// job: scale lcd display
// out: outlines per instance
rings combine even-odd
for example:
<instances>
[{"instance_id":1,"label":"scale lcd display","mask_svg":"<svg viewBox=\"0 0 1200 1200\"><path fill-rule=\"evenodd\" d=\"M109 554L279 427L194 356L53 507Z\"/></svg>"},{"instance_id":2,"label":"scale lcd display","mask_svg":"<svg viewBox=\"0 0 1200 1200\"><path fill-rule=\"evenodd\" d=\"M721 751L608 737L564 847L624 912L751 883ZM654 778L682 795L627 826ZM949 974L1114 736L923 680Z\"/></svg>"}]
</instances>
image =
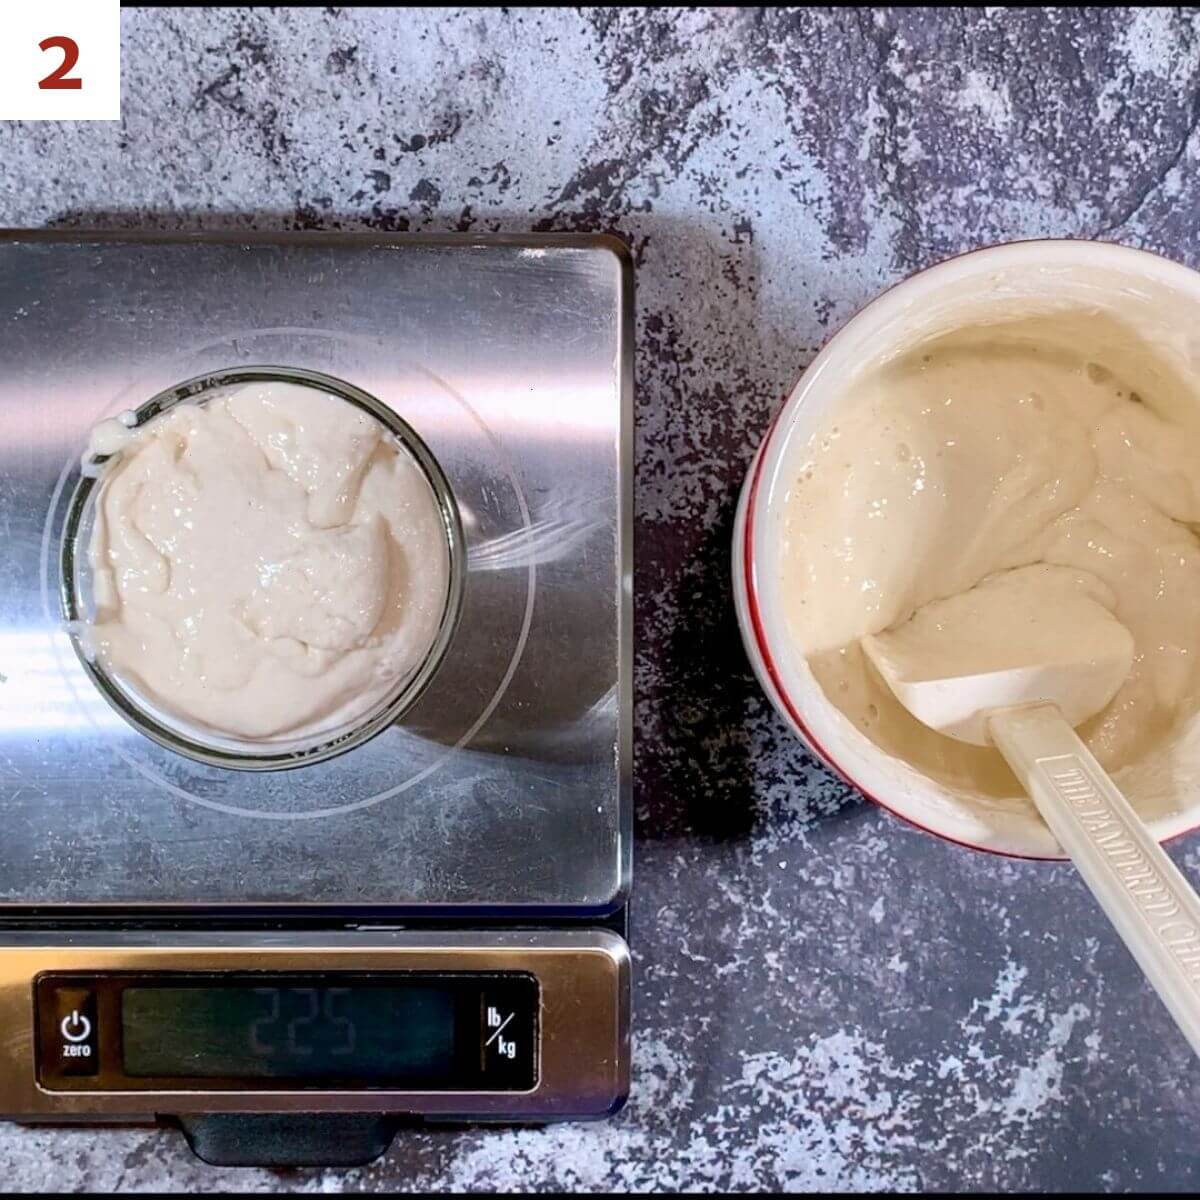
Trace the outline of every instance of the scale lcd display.
<instances>
[{"instance_id":1,"label":"scale lcd display","mask_svg":"<svg viewBox=\"0 0 1200 1200\"><path fill-rule=\"evenodd\" d=\"M268 982L205 986L131 986L121 993L122 1056L125 1074L135 1077L289 1079L312 1081L353 1080L357 1085L419 1083L427 1088L450 1083L461 1074L464 1049L479 1058L478 1042L464 1047L461 1032L470 1029L471 1014L461 1011L470 997L458 989L431 984L379 985L282 984ZM474 1021L478 1024L478 996L476 992Z\"/></svg>"}]
</instances>

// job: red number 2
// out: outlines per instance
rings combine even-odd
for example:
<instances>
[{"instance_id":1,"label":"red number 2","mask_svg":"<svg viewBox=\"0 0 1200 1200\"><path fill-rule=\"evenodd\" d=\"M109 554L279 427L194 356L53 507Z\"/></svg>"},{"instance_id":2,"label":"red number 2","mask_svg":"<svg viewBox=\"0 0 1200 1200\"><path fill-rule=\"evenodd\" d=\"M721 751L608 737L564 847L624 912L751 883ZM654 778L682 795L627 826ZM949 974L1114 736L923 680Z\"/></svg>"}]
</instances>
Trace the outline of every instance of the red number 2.
<instances>
[{"instance_id":1,"label":"red number 2","mask_svg":"<svg viewBox=\"0 0 1200 1200\"><path fill-rule=\"evenodd\" d=\"M58 90L76 90L82 88L82 79L78 77L67 77L78 61L79 47L73 39L65 36L54 36L47 38L39 43L39 48L43 51L58 49L63 52L63 60L58 67L40 81L38 85L39 89Z\"/></svg>"}]
</instances>

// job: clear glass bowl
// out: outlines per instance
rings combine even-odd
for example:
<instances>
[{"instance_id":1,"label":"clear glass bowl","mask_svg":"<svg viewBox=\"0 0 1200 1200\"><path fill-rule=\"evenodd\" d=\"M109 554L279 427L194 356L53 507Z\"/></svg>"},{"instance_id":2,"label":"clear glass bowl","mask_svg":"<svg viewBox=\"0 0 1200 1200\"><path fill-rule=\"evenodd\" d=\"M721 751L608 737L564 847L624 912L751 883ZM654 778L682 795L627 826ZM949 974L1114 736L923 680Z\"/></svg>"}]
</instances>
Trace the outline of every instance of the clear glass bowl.
<instances>
[{"instance_id":1,"label":"clear glass bowl","mask_svg":"<svg viewBox=\"0 0 1200 1200\"><path fill-rule=\"evenodd\" d=\"M209 765L239 770L281 770L320 762L359 746L397 720L418 698L435 673L453 637L462 606L466 561L465 542L459 509L448 480L434 456L412 427L378 399L345 381L318 372L274 366L252 366L219 371L192 378L154 396L133 412L135 429L181 403L203 404L246 382L283 382L309 387L337 397L366 411L383 425L397 446L412 458L425 476L440 512L446 539L449 568L445 602L437 633L424 659L363 714L340 726L288 739L242 740L184 720L160 707L133 683L109 672L88 652L87 633L93 609L89 548L100 479L81 471L68 507L61 549L61 605L67 629L84 670L109 704L140 732L162 746Z\"/></svg>"}]
</instances>

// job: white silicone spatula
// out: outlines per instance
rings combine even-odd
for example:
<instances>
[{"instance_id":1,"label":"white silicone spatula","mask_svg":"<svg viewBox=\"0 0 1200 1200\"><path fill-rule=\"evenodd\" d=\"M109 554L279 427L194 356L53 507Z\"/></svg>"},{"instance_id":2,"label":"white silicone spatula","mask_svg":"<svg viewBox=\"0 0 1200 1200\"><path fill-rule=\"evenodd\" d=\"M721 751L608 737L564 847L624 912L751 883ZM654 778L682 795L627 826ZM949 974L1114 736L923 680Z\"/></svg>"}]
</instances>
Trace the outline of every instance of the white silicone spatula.
<instances>
[{"instance_id":1,"label":"white silicone spatula","mask_svg":"<svg viewBox=\"0 0 1200 1200\"><path fill-rule=\"evenodd\" d=\"M861 640L865 652L904 707L922 723L957 740L998 747L1198 1055L1200 1051L1200 899L1072 728L1106 707L1130 671L1133 646L1129 632L1104 610L1056 613L1053 621L1036 612L1017 624L1010 619L999 641L979 635L963 640L960 616L1000 616L987 597L949 614L923 609L906 627Z\"/></svg>"}]
</instances>

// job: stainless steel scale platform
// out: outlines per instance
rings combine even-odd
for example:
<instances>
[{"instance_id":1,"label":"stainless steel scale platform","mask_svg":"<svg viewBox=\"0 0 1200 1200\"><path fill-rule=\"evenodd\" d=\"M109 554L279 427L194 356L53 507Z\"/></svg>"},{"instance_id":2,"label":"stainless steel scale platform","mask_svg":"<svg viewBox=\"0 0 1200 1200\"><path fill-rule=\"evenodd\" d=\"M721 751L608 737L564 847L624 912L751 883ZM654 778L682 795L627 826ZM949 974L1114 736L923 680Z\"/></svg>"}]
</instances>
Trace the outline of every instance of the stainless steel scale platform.
<instances>
[{"instance_id":1,"label":"stainless steel scale platform","mask_svg":"<svg viewBox=\"0 0 1200 1200\"><path fill-rule=\"evenodd\" d=\"M630 984L624 917L630 882L632 288L630 260L619 242L595 237L435 238L340 235L155 237L8 233L0 241L0 811L0 1114L22 1120L179 1118L198 1153L220 1162L346 1162L379 1152L399 1120L535 1120L606 1115L628 1090ZM290 770L247 773L206 766L159 746L129 726L93 687L62 628L60 550L65 516L89 428L182 380L253 364L324 371L371 393L416 428L448 476L463 518L468 567L461 620L445 660L415 707L373 740L328 761Z\"/></svg>"}]
</instances>

